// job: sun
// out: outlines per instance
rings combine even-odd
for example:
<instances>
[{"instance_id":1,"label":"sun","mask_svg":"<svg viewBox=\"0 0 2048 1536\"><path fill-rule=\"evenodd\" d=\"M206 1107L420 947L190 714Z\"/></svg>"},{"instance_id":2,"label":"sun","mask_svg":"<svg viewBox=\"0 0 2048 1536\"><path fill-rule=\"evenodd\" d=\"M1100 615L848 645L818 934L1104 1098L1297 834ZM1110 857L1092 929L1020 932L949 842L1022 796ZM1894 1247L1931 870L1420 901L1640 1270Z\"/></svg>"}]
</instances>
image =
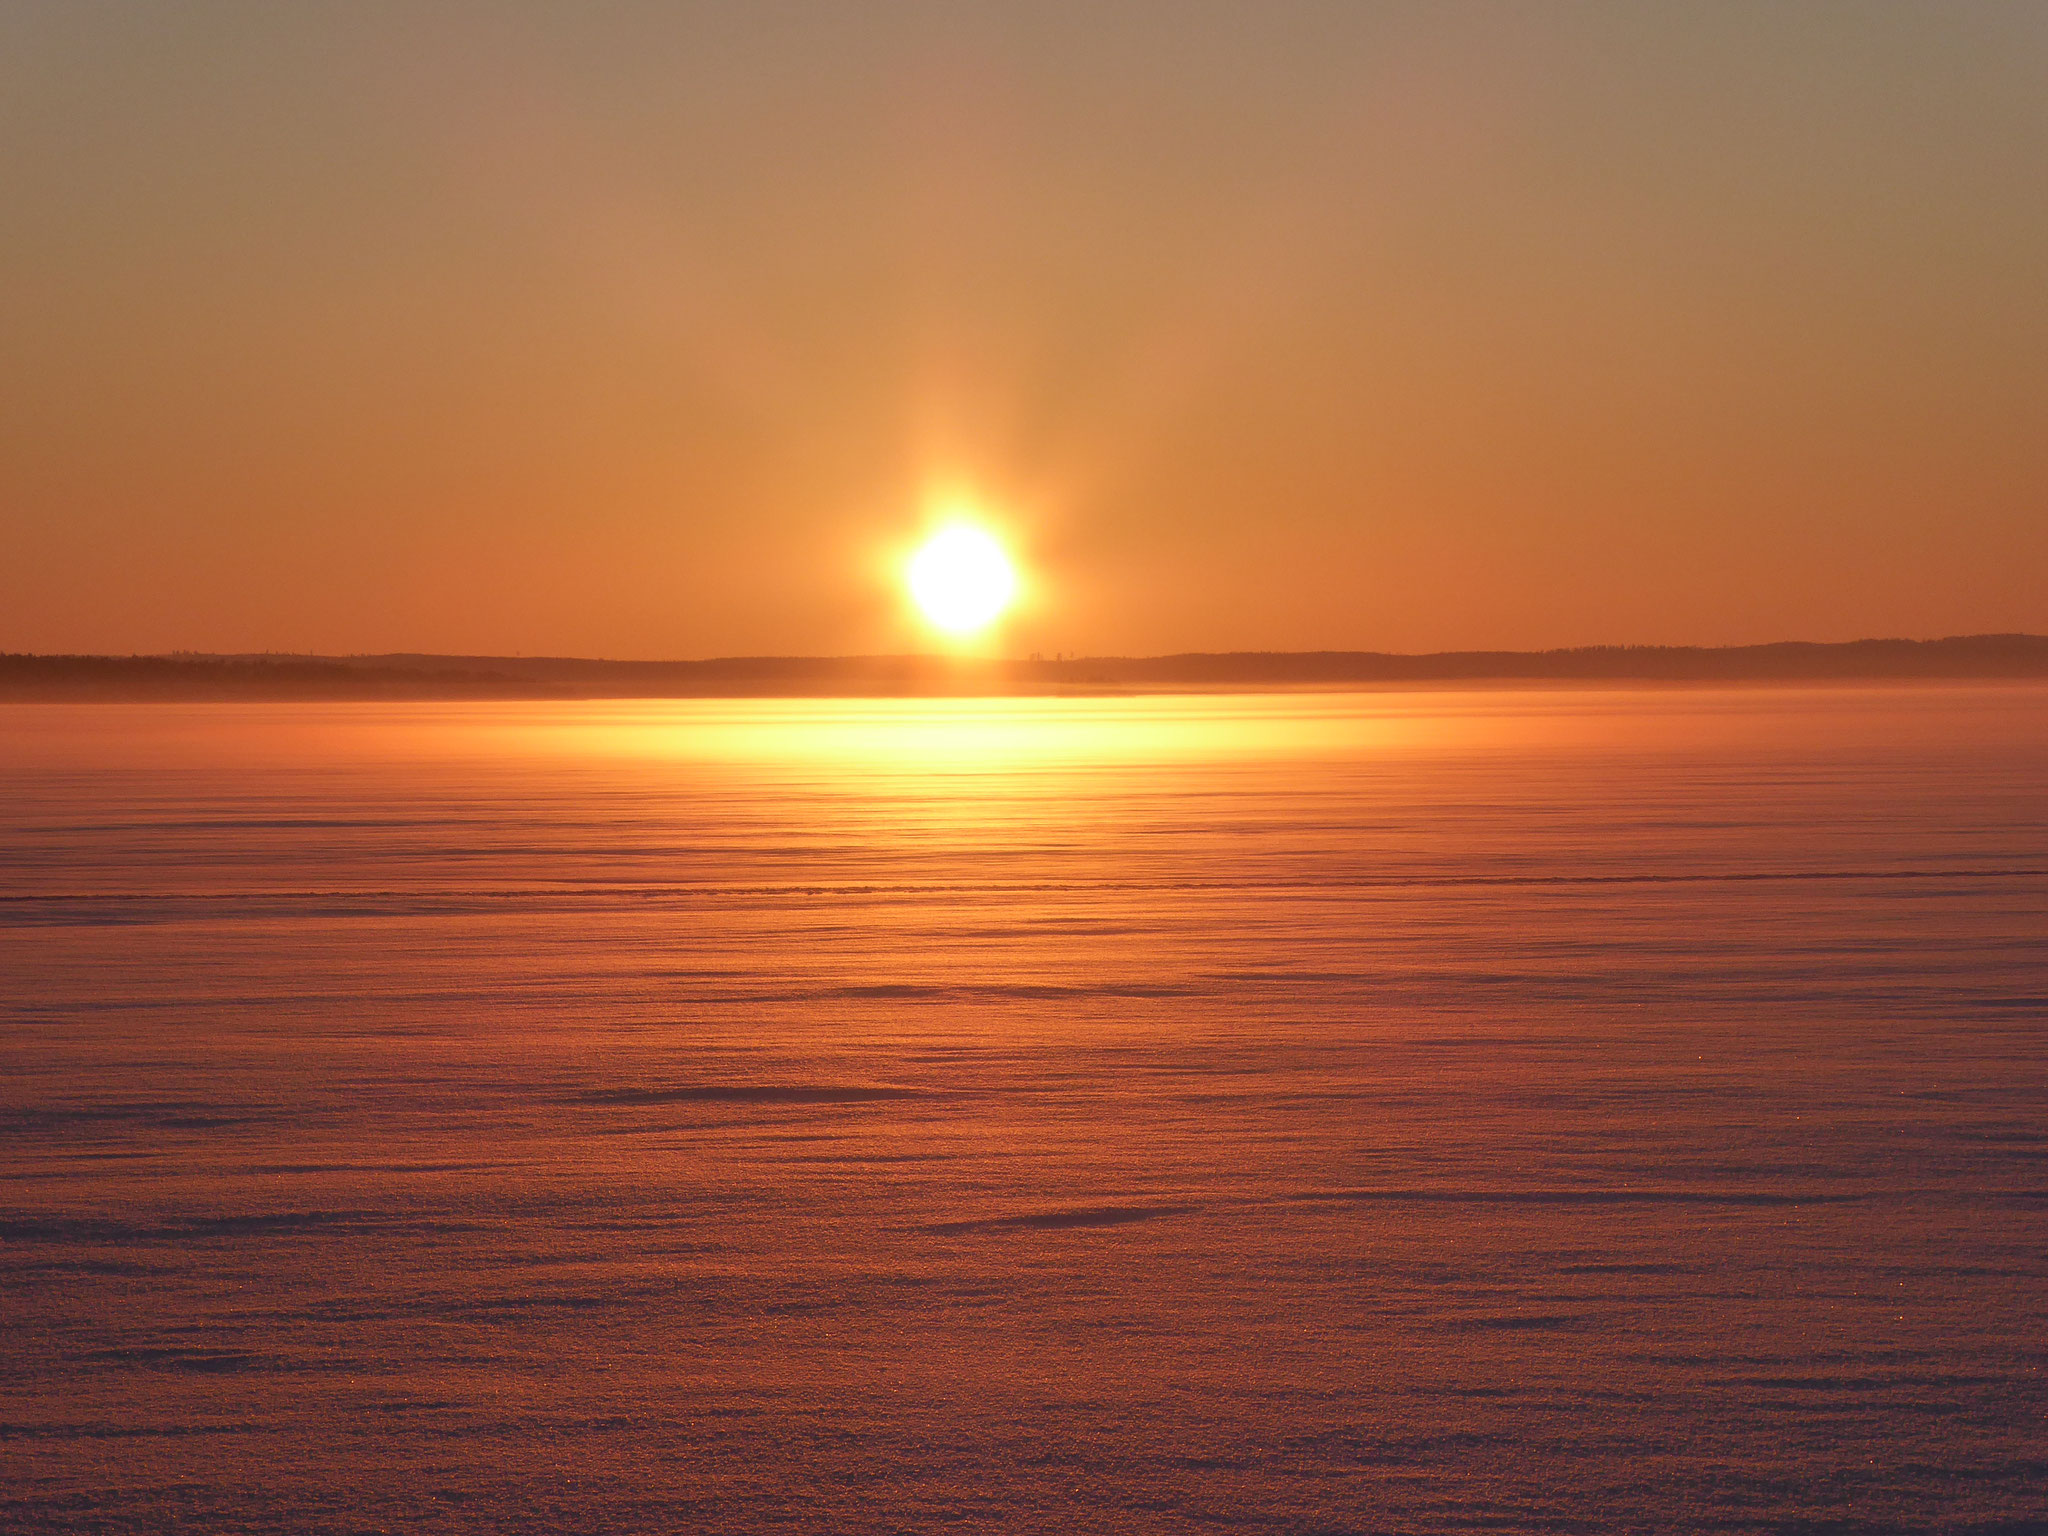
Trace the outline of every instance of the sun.
<instances>
[{"instance_id":1,"label":"sun","mask_svg":"<svg viewBox=\"0 0 2048 1536\"><path fill-rule=\"evenodd\" d=\"M968 524L951 524L932 534L910 559L905 573L914 603L932 625L951 634L964 635L985 628L1008 607L1017 592L1017 573L1000 543L985 530Z\"/></svg>"}]
</instances>

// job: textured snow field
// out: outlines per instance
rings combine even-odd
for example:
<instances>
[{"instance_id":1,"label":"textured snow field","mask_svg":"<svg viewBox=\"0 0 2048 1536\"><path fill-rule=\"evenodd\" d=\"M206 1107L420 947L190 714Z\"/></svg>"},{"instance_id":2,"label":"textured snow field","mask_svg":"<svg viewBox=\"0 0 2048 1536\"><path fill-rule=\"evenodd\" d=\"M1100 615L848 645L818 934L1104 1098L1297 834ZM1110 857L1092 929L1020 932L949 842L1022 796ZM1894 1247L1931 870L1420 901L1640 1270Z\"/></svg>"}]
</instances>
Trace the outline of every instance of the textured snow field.
<instances>
[{"instance_id":1,"label":"textured snow field","mask_svg":"<svg viewBox=\"0 0 2048 1536\"><path fill-rule=\"evenodd\" d=\"M1091 700L344 706L13 706L0 715L0 1529L64 1531L2007 1532L2048 1525L2048 691L1944 690L1457 693Z\"/></svg>"}]
</instances>

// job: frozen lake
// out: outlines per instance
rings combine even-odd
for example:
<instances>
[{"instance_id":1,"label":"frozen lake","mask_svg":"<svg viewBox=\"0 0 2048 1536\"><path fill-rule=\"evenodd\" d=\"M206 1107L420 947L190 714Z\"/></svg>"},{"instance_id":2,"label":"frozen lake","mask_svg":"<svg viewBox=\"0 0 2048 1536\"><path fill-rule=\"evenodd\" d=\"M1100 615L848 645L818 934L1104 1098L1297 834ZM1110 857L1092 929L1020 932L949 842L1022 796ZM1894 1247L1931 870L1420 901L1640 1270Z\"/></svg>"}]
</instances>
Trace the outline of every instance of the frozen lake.
<instances>
[{"instance_id":1,"label":"frozen lake","mask_svg":"<svg viewBox=\"0 0 2048 1536\"><path fill-rule=\"evenodd\" d=\"M1436 693L1119 699L0 707L0 1529L46 1531L1446 1531L2038 1531L2048 1500L2048 689Z\"/></svg>"}]
</instances>

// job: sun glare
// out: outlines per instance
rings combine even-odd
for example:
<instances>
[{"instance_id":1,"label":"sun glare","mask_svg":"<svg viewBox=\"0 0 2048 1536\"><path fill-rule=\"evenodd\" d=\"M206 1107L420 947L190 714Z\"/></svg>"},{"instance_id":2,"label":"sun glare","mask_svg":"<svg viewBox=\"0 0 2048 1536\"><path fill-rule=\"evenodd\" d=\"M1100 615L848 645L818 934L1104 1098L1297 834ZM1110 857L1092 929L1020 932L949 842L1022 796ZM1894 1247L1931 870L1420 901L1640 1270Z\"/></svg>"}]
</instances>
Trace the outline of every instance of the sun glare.
<instances>
[{"instance_id":1,"label":"sun glare","mask_svg":"<svg viewBox=\"0 0 2048 1536\"><path fill-rule=\"evenodd\" d=\"M990 533L970 525L954 524L936 531L913 555L907 567L907 580L913 601L931 624L947 633L963 635L985 628L1009 605L1017 589L1017 574L1003 547Z\"/></svg>"}]
</instances>

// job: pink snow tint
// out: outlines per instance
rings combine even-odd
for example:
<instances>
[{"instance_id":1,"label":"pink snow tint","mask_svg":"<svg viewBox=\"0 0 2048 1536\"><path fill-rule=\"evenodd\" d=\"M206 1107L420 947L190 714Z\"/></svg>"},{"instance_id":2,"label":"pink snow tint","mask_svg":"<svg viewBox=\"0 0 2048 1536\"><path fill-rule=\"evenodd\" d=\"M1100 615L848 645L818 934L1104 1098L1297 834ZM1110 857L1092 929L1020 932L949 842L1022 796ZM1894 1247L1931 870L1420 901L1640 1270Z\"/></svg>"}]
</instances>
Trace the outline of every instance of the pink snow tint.
<instances>
[{"instance_id":1,"label":"pink snow tint","mask_svg":"<svg viewBox=\"0 0 2048 1536\"><path fill-rule=\"evenodd\" d=\"M0 712L0 1458L0 1529L46 1531L1977 1531L2035 1530L2048 1480L2048 693L1965 688L479 706L16 706Z\"/></svg>"}]
</instances>

